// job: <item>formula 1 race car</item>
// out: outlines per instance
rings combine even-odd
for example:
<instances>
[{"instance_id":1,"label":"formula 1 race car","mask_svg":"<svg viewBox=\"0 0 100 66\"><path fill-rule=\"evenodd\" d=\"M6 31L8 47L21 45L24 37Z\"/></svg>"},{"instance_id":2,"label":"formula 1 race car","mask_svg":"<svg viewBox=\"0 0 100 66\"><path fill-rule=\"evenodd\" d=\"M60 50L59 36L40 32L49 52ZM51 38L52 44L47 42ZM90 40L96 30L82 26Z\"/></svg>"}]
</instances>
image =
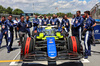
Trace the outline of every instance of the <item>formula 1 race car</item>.
<instances>
[{"instance_id":1,"label":"formula 1 race car","mask_svg":"<svg viewBox=\"0 0 100 66\"><path fill-rule=\"evenodd\" d=\"M58 31L58 28L56 26L52 26L48 25L50 26L40 26L38 29L38 30L33 31L32 37L30 37L26 38L24 42L21 47L21 54L20 56L21 60L26 61L24 62L31 61L50 61L65 60L78 60L82 58L83 58L83 48L79 41L77 37L73 36L68 36L68 35L62 28L62 31Z\"/></svg>"}]
</instances>

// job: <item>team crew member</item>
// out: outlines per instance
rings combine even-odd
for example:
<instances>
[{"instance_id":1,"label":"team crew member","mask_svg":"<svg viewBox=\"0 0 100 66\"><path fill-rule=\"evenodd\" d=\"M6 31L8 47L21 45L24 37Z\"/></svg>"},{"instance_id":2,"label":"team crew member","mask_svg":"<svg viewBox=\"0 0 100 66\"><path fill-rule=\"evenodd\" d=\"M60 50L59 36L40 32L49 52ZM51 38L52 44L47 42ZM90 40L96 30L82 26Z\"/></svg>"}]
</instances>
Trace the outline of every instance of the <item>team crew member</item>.
<instances>
[{"instance_id":1,"label":"team crew member","mask_svg":"<svg viewBox=\"0 0 100 66\"><path fill-rule=\"evenodd\" d=\"M14 31L13 33L13 28L16 24L15 25L12 19L12 15L9 15L7 22L8 26L8 39L10 39L8 43L8 47L9 45L8 49L8 53L13 50L12 47L13 41Z\"/></svg>"},{"instance_id":2,"label":"team crew member","mask_svg":"<svg viewBox=\"0 0 100 66\"><path fill-rule=\"evenodd\" d=\"M51 25L55 25L59 26L60 24L59 18L58 20L57 18L54 14L53 17L50 22Z\"/></svg>"},{"instance_id":3,"label":"team crew member","mask_svg":"<svg viewBox=\"0 0 100 66\"><path fill-rule=\"evenodd\" d=\"M60 27L65 26L65 31L68 32L69 32L70 28L70 24L68 18L67 20L67 15L64 15L64 19L62 19L61 25L62 26Z\"/></svg>"},{"instance_id":4,"label":"team crew member","mask_svg":"<svg viewBox=\"0 0 100 66\"><path fill-rule=\"evenodd\" d=\"M95 19L92 19L93 26L91 27L93 28L92 31L92 36L93 42L92 42L95 47L95 43L94 32L94 27L96 26L96 22ZM92 18L92 15L89 16Z\"/></svg>"},{"instance_id":5,"label":"team crew member","mask_svg":"<svg viewBox=\"0 0 100 66\"><path fill-rule=\"evenodd\" d=\"M79 37L80 43L81 41L81 34L83 26L83 22L84 20L82 16L81 17L81 12L79 11L76 12L77 18L76 16L73 26L74 24L74 31L73 29L74 33L73 35Z\"/></svg>"},{"instance_id":6,"label":"team crew member","mask_svg":"<svg viewBox=\"0 0 100 66\"><path fill-rule=\"evenodd\" d=\"M2 16L0 23L1 27L0 28L0 47L1 49L1 45L3 37L4 36L5 36L6 42L6 46L8 46L8 32L7 23L5 17L6 16Z\"/></svg>"},{"instance_id":7,"label":"team crew member","mask_svg":"<svg viewBox=\"0 0 100 66\"><path fill-rule=\"evenodd\" d=\"M28 36L26 35L27 31L28 25L24 20L24 16L21 16L20 19L20 21L17 26L19 29L19 33L20 43L22 46L23 40L24 39Z\"/></svg>"},{"instance_id":8,"label":"team crew member","mask_svg":"<svg viewBox=\"0 0 100 66\"><path fill-rule=\"evenodd\" d=\"M39 21L39 25L42 25L42 18L43 18L40 14L40 16L39 19L40 17Z\"/></svg>"},{"instance_id":9,"label":"team crew member","mask_svg":"<svg viewBox=\"0 0 100 66\"><path fill-rule=\"evenodd\" d=\"M26 21L24 22L26 22L28 27L27 30L28 36L31 37L30 30L30 29L32 26L32 24L29 19L31 17L27 16L26 17Z\"/></svg>"},{"instance_id":10,"label":"team crew member","mask_svg":"<svg viewBox=\"0 0 100 66\"><path fill-rule=\"evenodd\" d=\"M90 57L91 53L91 44L90 46L92 35L92 27L93 23L92 22L92 18L88 15L90 15L90 11L85 11L84 14L87 18L86 23L84 27L84 29L82 33L83 35L85 32L85 38L84 42L85 48L85 59L87 59L89 55Z\"/></svg>"},{"instance_id":11,"label":"team crew member","mask_svg":"<svg viewBox=\"0 0 100 66\"><path fill-rule=\"evenodd\" d=\"M73 15L71 22L71 31L73 36L73 31L74 33L73 28L73 24L75 20L75 15Z\"/></svg>"},{"instance_id":12,"label":"team crew member","mask_svg":"<svg viewBox=\"0 0 100 66\"><path fill-rule=\"evenodd\" d=\"M37 30L37 26L39 25L39 19L37 17L39 16L35 15L35 18L33 20L33 24L34 28L33 26L33 31L36 30Z\"/></svg>"},{"instance_id":13,"label":"team crew member","mask_svg":"<svg viewBox=\"0 0 100 66\"><path fill-rule=\"evenodd\" d=\"M15 17L14 23L16 24L15 29L15 33L16 41L18 38L18 33L17 26L18 22L19 22L17 17Z\"/></svg>"},{"instance_id":14,"label":"team crew member","mask_svg":"<svg viewBox=\"0 0 100 66\"><path fill-rule=\"evenodd\" d=\"M51 17L49 15L48 17L49 23L47 24L50 24Z\"/></svg>"},{"instance_id":15,"label":"team crew member","mask_svg":"<svg viewBox=\"0 0 100 66\"><path fill-rule=\"evenodd\" d=\"M44 19L42 21L42 25L46 25L50 22L49 21L46 17L46 15L44 15Z\"/></svg>"}]
</instances>

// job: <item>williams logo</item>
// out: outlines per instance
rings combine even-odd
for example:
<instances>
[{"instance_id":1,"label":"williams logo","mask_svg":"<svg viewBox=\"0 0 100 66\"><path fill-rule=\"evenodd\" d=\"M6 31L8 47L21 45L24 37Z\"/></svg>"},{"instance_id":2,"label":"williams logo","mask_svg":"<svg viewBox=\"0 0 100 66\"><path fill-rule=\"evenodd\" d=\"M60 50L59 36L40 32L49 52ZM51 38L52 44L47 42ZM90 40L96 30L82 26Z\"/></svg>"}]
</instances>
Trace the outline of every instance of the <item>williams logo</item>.
<instances>
[{"instance_id":1,"label":"williams logo","mask_svg":"<svg viewBox=\"0 0 100 66\"><path fill-rule=\"evenodd\" d=\"M99 33L99 30L95 30L95 33Z\"/></svg>"},{"instance_id":2,"label":"williams logo","mask_svg":"<svg viewBox=\"0 0 100 66\"><path fill-rule=\"evenodd\" d=\"M49 43L53 43L53 41L54 40L50 39Z\"/></svg>"}]
</instances>

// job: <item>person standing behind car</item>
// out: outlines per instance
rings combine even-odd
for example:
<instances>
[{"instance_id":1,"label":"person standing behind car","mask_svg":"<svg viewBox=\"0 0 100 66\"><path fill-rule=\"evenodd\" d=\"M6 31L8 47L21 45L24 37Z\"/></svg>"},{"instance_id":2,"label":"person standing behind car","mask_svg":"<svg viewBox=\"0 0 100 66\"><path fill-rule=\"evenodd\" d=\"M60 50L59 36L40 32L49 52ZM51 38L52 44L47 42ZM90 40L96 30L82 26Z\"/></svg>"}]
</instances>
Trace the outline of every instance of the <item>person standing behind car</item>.
<instances>
[{"instance_id":1,"label":"person standing behind car","mask_svg":"<svg viewBox=\"0 0 100 66\"><path fill-rule=\"evenodd\" d=\"M21 46L23 43L23 39L24 39L24 41L27 36L27 30L28 26L26 22L24 20L24 16L21 16L20 19L20 21L17 26L19 29L19 34L20 42Z\"/></svg>"},{"instance_id":2,"label":"person standing behind car","mask_svg":"<svg viewBox=\"0 0 100 66\"><path fill-rule=\"evenodd\" d=\"M32 24L29 19L31 17L27 16L26 17L26 21L24 22L26 22L28 27L27 28L27 32L29 37L31 37L30 29L32 26Z\"/></svg>"},{"instance_id":3,"label":"person standing behind car","mask_svg":"<svg viewBox=\"0 0 100 66\"><path fill-rule=\"evenodd\" d=\"M89 55L90 57L91 55L91 44L92 32L92 25L93 27L92 18L90 16L90 11L85 11L84 14L86 18L87 18L86 23L84 26L84 30L83 30L82 34L85 34L84 44L85 48L85 59L87 59Z\"/></svg>"},{"instance_id":4,"label":"person standing behind car","mask_svg":"<svg viewBox=\"0 0 100 66\"><path fill-rule=\"evenodd\" d=\"M91 14L90 16L92 19L93 26L91 27L93 27L92 32L92 41L93 39L92 43L95 47L95 42L94 31L94 27L96 26L96 22L95 19L92 18L92 16Z\"/></svg>"},{"instance_id":5,"label":"person standing behind car","mask_svg":"<svg viewBox=\"0 0 100 66\"><path fill-rule=\"evenodd\" d=\"M7 22L8 28L8 39L10 39L9 43L8 41L8 47L9 45L8 49L9 49L8 53L14 49L12 47L14 34L13 30L13 26L14 28L16 24L14 23L12 19L12 15L9 15Z\"/></svg>"},{"instance_id":6,"label":"person standing behind car","mask_svg":"<svg viewBox=\"0 0 100 66\"><path fill-rule=\"evenodd\" d=\"M42 18L43 18L40 14L40 16L39 19L40 17L39 21L39 25L42 25Z\"/></svg>"},{"instance_id":7,"label":"person standing behind car","mask_svg":"<svg viewBox=\"0 0 100 66\"><path fill-rule=\"evenodd\" d=\"M74 24L74 31L73 29L74 33L73 36L77 36L79 38L80 44L81 42L81 36L82 38L81 33L83 28L83 24L84 20L82 16L81 15L81 11L77 11L76 13L77 17L76 16L73 26Z\"/></svg>"},{"instance_id":8,"label":"person standing behind car","mask_svg":"<svg viewBox=\"0 0 100 66\"><path fill-rule=\"evenodd\" d=\"M73 24L75 20L75 15L73 15L71 22L71 31L73 36L73 31L74 33L73 28Z\"/></svg>"},{"instance_id":9,"label":"person standing behind car","mask_svg":"<svg viewBox=\"0 0 100 66\"><path fill-rule=\"evenodd\" d=\"M4 36L5 36L6 42L6 47L8 47L8 32L7 23L5 17L6 16L2 16L0 23L0 27L1 25L0 30L0 47L1 49L1 45L3 37Z\"/></svg>"},{"instance_id":10,"label":"person standing behind car","mask_svg":"<svg viewBox=\"0 0 100 66\"><path fill-rule=\"evenodd\" d=\"M18 33L17 26L15 26L15 33L16 41L18 38L18 34L17 36ZM15 17L14 23L17 25L19 21L17 17Z\"/></svg>"},{"instance_id":11,"label":"person standing behind car","mask_svg":"<svg viewBox=\"0 0 100 66\"><path fill-rule=\"evenodd\" d=\"M53 25L57 25L59 28L60 24L59 18L58 20L56 15L53 15L52 19L50 20L50 24Z\"/></svg>"},{"instance_id":12,"label":"person standing behind car","mask_svg":"<svg viewBox=\"0 0 100 66\"><path fill-rule=\"evenodd\" d=\"M63 18L60 26L63 27L64 25L65 29L65 32L69 32L70 28L70 24L68 18L67 20L67 15L64 15L64 20Z\"/></svg>"},{"instance_id":13,"label":"person standing behind car","mask_svg":"<svg viewBox=\"0 0 100 66\"><path fill-rule=\"evenodd\" d=\"M48 24L50 24L51 17L49 16L48 15L48 20L49 20Z\"/></svg>"},{"instance_id":14,"label":"person standing behind car","mask_svg":"<svg viewBox=\"0 0 100 66\"><path fill-rule=\"evenodd\" d=\"M35 15L35 18L33 20L33 31L36 30L37 30L39 23L40 23L37 15Z\"/></svg>"},{"instance_id":15,"label":"person standing behind car","mask_svg":"<svg viewBox=\"0 0 100 66\"><path fill-rule=\"evenodd\" d=\"M42 21L42 25L46 25L50 22L49 21L46 17L46 14L45 13L44 18Z\"/></svg>"}]
</instances>

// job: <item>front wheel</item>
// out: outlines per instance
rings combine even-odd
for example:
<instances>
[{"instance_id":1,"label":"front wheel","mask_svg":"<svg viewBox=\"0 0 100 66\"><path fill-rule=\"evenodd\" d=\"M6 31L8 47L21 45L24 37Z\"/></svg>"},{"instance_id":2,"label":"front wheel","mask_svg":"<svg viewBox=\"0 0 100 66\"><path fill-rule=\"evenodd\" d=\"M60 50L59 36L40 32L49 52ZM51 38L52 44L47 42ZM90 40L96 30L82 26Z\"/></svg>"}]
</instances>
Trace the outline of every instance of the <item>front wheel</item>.
<instances>
[{"instance_id":1,"label":"front wheel","mask_svg":"<svg viewBox=\"0 0 100 66\"><path fill-rule=\"evenodd\" d=\"M77 37L73 36L72 36L68 38L68 41L67 46L68 50L72 52L76 52L80 53L81 49L80 51L81 45Z\"/></svg>"},{"instance_id":2,"label":"front wheel","mask_svg":"<svg viewBox=\"0 0 100 66\"><path fill-rule=\"evenodd\" d=\"M24 42L21 46L21 59L23 60L25 56L26 55L32 52L33 52L34 48L33 46L34 44L34 40L30 37L26 38L25 38Z\"/></svg>"}]
</instances>

